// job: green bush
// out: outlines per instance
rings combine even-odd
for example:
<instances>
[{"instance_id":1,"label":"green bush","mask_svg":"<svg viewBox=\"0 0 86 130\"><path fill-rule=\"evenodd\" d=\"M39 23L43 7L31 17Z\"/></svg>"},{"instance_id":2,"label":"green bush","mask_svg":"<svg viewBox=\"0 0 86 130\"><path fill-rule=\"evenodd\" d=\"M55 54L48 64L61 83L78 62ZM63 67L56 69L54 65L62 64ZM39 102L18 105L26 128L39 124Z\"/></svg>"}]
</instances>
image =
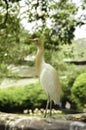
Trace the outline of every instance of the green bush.
<instances>
[{"instance_id":1,"label":"green bush","mask_svg":"<svg viewBox=\"0 0 86 130\"><path fill-rule=\"evenodd\" d=\"M46 95L44 91L43 91L41 86L40 85L36 83L36 84L27 85L23 87L13 87L5 89L0 89L0 109L1 111L12 112L22 112L23 110L28 108L29 109L33 109L37 107L39 108L42 107L46 107L42 105L46 104L45 103L46 99Z\"/></svg>"},{"instance_id":2,"label":"green bush","mask_svg":"<svg viewBox=\"0 0 86 130\"><path fill-rule=\"evenodd\" d=\"M71 103L72 104L74 103L72 103L71 94L71 90L74 83L77 78L81 73L86 71L86 69L80 69L75 67L71 65L70 65L69 69L66 74L66 77L61 80L61 81L63 92L62 102L64 108L67 101ZM73 107L74 106L72 106L72 107Z\"/></svg>"},{"instance_id":3,"label":"green bush","mask_svg":"<svg viewBox=\"0 0 86 130\"><path fill-rule=\"evenodd\" d=\"M86 73L83 73L81 74L77 77L71 90L72 95L71 99L73 102L74 106L72 106L79 110L82 110L84 106L86 103Z\"/></svg>"}]
</instances>

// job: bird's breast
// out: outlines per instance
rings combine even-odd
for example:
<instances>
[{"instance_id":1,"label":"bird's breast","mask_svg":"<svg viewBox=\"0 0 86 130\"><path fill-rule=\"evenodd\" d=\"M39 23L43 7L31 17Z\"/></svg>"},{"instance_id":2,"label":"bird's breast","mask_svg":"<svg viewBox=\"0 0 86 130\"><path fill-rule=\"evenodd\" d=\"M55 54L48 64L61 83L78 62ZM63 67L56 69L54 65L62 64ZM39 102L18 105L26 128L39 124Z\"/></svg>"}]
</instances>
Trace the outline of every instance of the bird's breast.
<instances>
[{"instance_id":1,"label":"bird's breast","mask_svg":"<svg viewBox=\"0 0 86 130\"><path fill-rule=\"evenodd\" d=\"M40 77L40 82L43 87L45 90L46 91L48 92L50 88L51 90L52 88L55 83L54 74L52 70L51 65L50 67L47 63L46 67L45 65L41 72Z\"/></svg>"},{"instance_id":2,"label":"bird's breast","mask_svg":"<svg viewBox=\"0 0 86 130\"><path fill-rule=\"evenodd\" d=\"M57 76L57 74L53 67L47 64L47 66L44 66L44 67L41 72L40 77L40 82L43 88L47 94L48 95L52 98L51 99L55 101L56 102L58 102L60 96L61 90L60 83L59 85L59 80Z\"/></svg>"}]
</instances>

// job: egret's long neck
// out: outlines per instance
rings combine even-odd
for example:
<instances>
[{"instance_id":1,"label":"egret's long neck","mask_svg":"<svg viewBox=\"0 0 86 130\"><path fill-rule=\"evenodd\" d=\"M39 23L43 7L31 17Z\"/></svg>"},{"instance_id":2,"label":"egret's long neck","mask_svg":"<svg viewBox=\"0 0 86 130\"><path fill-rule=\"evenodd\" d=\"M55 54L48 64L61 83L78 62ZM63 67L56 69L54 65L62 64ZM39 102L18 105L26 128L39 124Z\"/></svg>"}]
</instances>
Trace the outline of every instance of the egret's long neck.
<instances>
[{"instance_id":1,"label":"egret's long neck","mask_svg":"<svg viewBox=\"0 0 86 130\"><path fill-rule=\"evenodd\" d=\"M38 47L36 58L36 67L37 75L40 76L41 71L43 63L44 63L44 55L43 57L44 53L44 47L42 46L40 47Z\"/></svg>"}]
</instances>

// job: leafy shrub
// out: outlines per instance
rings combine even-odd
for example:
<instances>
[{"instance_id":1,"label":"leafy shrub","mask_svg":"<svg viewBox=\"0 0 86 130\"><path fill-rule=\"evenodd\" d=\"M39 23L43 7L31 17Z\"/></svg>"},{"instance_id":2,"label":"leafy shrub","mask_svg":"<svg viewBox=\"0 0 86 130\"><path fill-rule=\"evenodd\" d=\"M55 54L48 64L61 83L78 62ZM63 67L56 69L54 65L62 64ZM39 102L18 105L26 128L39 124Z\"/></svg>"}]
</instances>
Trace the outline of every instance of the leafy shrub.
<instances>
[{"instance_id":1,"label":"leafy shrub","mask_svg":"<svg viewBox=\"0 0 86 130\"><path fill-rule=\"evenodd\" d=\"M66 75L65 78L62 79L62 84L61 82L63 90L63 94L62 103L64 108L65 106L65 105L67 101L71 103L72 103L71 96L71 89L75 81L78 76L79 74L80 76L80 72L81 74L83 70L80 70L75 67L71 65L70 66L68 70L65 75Z\"/></svg>"},{"instance_id":2,"label":"leafy shrub","mask_svg":"<svg viewBox=\"0 0 86 130\"><path fill-rule=\"evenodd\" d=\"M23 87L13 87L5 89L1 89L0 92L0 109L1 111L12 112L22 112L23 110L28 108L29 109L33 109L37 107L39 108L41 107L45 107L43 106L46 100L46 95L44 91L43 91L41 86L38 84L30 84L32 85L27 85Z\"/></svg>"},{"instance_id":3,"label":"leafy shrub","mask_svg":"<svg viewBox=\"0 0 86 130\"><path fill-rule=\"evenodd\" d=\"M84 106L86 103L86 73L83 73L81 74L77 77L71 90L72 94L72 97L71 98L74 104L75 108L79 109L77 110L82 110Z\"/></svg>"},{"instance_id":4,"label":"leafy shrub","mask_svg":"<svg viewBox=\"0 0 86 130\"><path fill-rule=\"evenodd\" d=\"M62 103L64 108L67 100L69 102L72 104L72 108L75 109L74 102L72 98L71 99L72 93L72 91L71 90L75 81L79 75L80 75L84 72L86 72L86 68L82 68L80 69L73 66L70 66L69 69L66 74L66 77L62 79L61 84L62 84L63 92Z\"/></svg>"}]
</instances>

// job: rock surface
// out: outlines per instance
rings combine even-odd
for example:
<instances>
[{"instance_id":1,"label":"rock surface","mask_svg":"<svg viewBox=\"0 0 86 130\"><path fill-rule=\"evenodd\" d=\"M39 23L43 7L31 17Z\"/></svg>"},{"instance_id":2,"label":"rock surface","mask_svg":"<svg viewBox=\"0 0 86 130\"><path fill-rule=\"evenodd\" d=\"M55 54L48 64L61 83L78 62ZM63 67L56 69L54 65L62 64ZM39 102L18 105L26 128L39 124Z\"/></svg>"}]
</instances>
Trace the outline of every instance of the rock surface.
<instances>
[{"instance_id":1,"label":"rock surface","mask_svg":"<svg viewBox=\"0 0 86 130\"><path fill-rule=\"evenodd\" d=\"M69 120L65 118L56 118L58 117L52 118L47 118L33 117L21 116L14 114L0 113L0 130L86 130L86 124L83 122L79 121L75 121Z\"/></svg>"}]
</instances>

